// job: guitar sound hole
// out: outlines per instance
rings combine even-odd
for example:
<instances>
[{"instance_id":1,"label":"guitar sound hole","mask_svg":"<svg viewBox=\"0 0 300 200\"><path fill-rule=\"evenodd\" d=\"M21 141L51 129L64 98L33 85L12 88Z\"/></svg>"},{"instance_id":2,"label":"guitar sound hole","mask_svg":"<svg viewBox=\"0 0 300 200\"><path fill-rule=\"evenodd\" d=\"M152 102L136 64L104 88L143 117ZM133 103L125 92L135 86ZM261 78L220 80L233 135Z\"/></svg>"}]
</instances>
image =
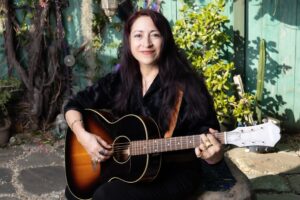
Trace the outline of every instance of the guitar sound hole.
<instances>
[{"instance_id":1,"label":"guitar sound hole","mask_svg":"<svg viewBox=\"0 0 300 200\"><path fill-rule=\"evenodd\" d=\"M114 141L113 148L114 152L113 157L116 162L120 163L124 163L128 161L130 157L130 139L125 136L121 136L115 139L117 140Z\"/></svg>"}]
</instances>

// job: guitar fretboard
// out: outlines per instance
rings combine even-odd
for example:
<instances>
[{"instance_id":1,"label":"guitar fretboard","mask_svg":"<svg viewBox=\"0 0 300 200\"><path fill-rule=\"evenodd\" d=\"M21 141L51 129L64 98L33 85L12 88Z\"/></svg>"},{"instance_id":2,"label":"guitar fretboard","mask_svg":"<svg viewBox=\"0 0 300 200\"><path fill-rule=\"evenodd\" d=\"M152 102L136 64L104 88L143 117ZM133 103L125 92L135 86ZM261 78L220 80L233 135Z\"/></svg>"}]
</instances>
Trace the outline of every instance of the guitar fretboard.
<instances>
[{"instance_id":1,"label":"guitar fretboard","mask_svg":"<svg viewBox=\"0 0 300 200\"><path fill-rule=\"evenodd\" d=\"M202 143L200 136L201 135L191 135L189 136L183 136L167 138L155 139L146 140L134 141L130 142L130 155L134 156L135 155L140 155L147 154L164 152L173 151L179 150L190 149L194 148L198 146ZM224 143L224 134L222 133L216 133L215 135L221 143Z\"/></svg>"}]
</instances>

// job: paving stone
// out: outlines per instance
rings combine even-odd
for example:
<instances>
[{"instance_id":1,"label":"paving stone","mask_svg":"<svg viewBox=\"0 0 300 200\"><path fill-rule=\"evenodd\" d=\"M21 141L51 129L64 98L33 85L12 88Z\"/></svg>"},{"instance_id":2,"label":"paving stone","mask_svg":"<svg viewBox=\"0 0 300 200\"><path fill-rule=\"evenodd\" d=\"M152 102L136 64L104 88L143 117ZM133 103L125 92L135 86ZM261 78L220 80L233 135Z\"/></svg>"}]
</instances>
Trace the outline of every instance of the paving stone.
<instances>
[{"instance_id":1,"label":"paving stone","mask_svg":"<svg viewBox=\"0 0 300 200\"><path fill-rule=\"evenodd\" d=\"M261 154L252 152L245 152L245 148L234 148L227 152L229 158L246 174L249 179L253 178L268 175L272 175L284 173L289 174L296 174L300 173L300 158L293 152L288 153L284 152L274 153Z\"/></svg>"},{"instance_id":2,"label":"paving stone","mask_svg":"<svg viewBox=\"0 0 300 200\"><path fill-rule=\"evenodd\" d=\"M12 194L16 192L16 191L13 185L11 184L13 183L3 183L5 184L0 184L0 194Z\"/></svg>"},{"instance_id":3,"label":"paving stone","mask_svg":"<svg viewBox=\"0 0 300 200\"><path fill-rule=\"evenodd\" d=\"M0 168L0 194L11 194L15 193L15 189L11 182L12 178L12 174L13 174L12 170L7 168Z\"/></svg>"},{"instance_id":4,"label":"paving stone","mask_svg":"<svg viewBox=\"0 0 300 200\"><path fill-rule=\"evenodd\" d=\"M40 195L44 193L49 193L53 191L60 191L64 189L66 184L64 168L60 166L51 166L47 167L42 167L26 169L21 171L19 177L18 177L25 190L31 193L38 195Z\"/></svg>"},{"instance_id":5,"label":"paving stone","mask_svg":"<svg viewBox=\"0 0 300 200\"><path fill-rule=\"evenodd\" d=\"M7 162L13 159L22 154L23 154L23 150L21 148L15 147L11 147L9 148L0 148L0 166L4 166L2 165L7 164Z\"/></svg>"},{"instance_id":6,"label":"paving stone","mask_svg":"<svg viewBox=\"0 0 300 200\"><path fill-rule=\"evenodd\" d=\"M54 152L47 152L49 153L41 152L34 152L32 153L24 158L24 159L18 161L17 164L18 165L23 167L24 168L34 166L57 165L63 165L62 159Z\"/></svg>"},{"instance_id":7,"label":"paving stone","mask_svg":"<svg viewBox=\"0 0 300 200\"><path fill-rule=\"evenodd\" d=\"M295 192L296 190L296 193L300 194L300 173L299 175L291 176L289 176L287 177L290 183L291 187Z\"/></svg>"},{"instance_id":8,"label":"paving stone","mask_svg":"<svg viewBox=\"0 0 300 200\"><path fill-rule=\"evenodd\" d=\"M300 199L300 195L292 194L293 193L288 193L286 194L256 194L257 199L255 200L298 200Z\"/></svg>"},{"instance_id":9,"label":"paving stone","mask_svg":"<svg viewBox=\"0 0 300 200\"><path fill-rule=\"evenodd\" d=\"M15 197L0 197L0 200L21 200Z\"/></svg>"},{"instance_id":10,"label":"paving stone","mask_svg":"<svg viewBox=\"0 0 300 200\"><path fill-rule=\"evenodd\" d=\"M253 179L250 180L252 184L252 187L255 191L260 190L266 191L267 190L279 192L290 192L291 190L287 181L285 178L278 175L267 175L269 176L264 176Z\"/></svg>"},{"instance_id":11,"label":"paving stone","mask_svg":"<svg viewBox=\"0 0 300 200\"><path fill-rule=\"evenodd\" d=\"M0 183L4 182L5 183L10 182L12 179L12 175L13 173L11 169L5 168L0 168Z\"/></svg>"}]
</instances>

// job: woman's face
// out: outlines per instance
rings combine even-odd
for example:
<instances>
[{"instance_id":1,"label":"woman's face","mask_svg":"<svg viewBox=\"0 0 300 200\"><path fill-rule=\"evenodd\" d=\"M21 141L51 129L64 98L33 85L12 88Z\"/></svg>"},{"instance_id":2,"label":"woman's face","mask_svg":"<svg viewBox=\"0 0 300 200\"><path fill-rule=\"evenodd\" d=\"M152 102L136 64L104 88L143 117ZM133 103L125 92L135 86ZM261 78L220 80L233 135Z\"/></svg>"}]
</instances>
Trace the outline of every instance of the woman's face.
<instances>
[{"instance_id":1,"label":"woman's face","mask_svg":"<svg viewBox=\"0 0 300 200\"><path fill-rule=\"evenodd\" d=\"M129 42L130 40L130 46L131 52L136 60L140 63L140 67L151 67L156 66L156 63L159 57L162 43L162 37L160 33L154 24L151 18L147 16L142 16L138 18L137 18L135 22L133 24L131 28L130 37Z\"/></svg>"}]
</instances>

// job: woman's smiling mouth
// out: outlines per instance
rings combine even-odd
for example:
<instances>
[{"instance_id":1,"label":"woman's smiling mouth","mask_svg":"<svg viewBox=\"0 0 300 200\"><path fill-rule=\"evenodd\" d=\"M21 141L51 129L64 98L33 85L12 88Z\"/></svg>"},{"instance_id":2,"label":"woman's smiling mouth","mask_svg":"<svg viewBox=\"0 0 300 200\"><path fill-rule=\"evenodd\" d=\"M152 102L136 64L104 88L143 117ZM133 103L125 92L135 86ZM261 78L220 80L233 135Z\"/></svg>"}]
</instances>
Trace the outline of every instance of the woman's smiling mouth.
<instances>
[{"instance_id":1,"label":"woman's smiling mouth","mask_svg":"<svg viewBox=\"0 0 300 200\"><path fill-rule=\"evenodd\" d=\"M155 51L141 51L142 54L146 55L150 55L154 54Z\"/></svg>"}]
</instances>

